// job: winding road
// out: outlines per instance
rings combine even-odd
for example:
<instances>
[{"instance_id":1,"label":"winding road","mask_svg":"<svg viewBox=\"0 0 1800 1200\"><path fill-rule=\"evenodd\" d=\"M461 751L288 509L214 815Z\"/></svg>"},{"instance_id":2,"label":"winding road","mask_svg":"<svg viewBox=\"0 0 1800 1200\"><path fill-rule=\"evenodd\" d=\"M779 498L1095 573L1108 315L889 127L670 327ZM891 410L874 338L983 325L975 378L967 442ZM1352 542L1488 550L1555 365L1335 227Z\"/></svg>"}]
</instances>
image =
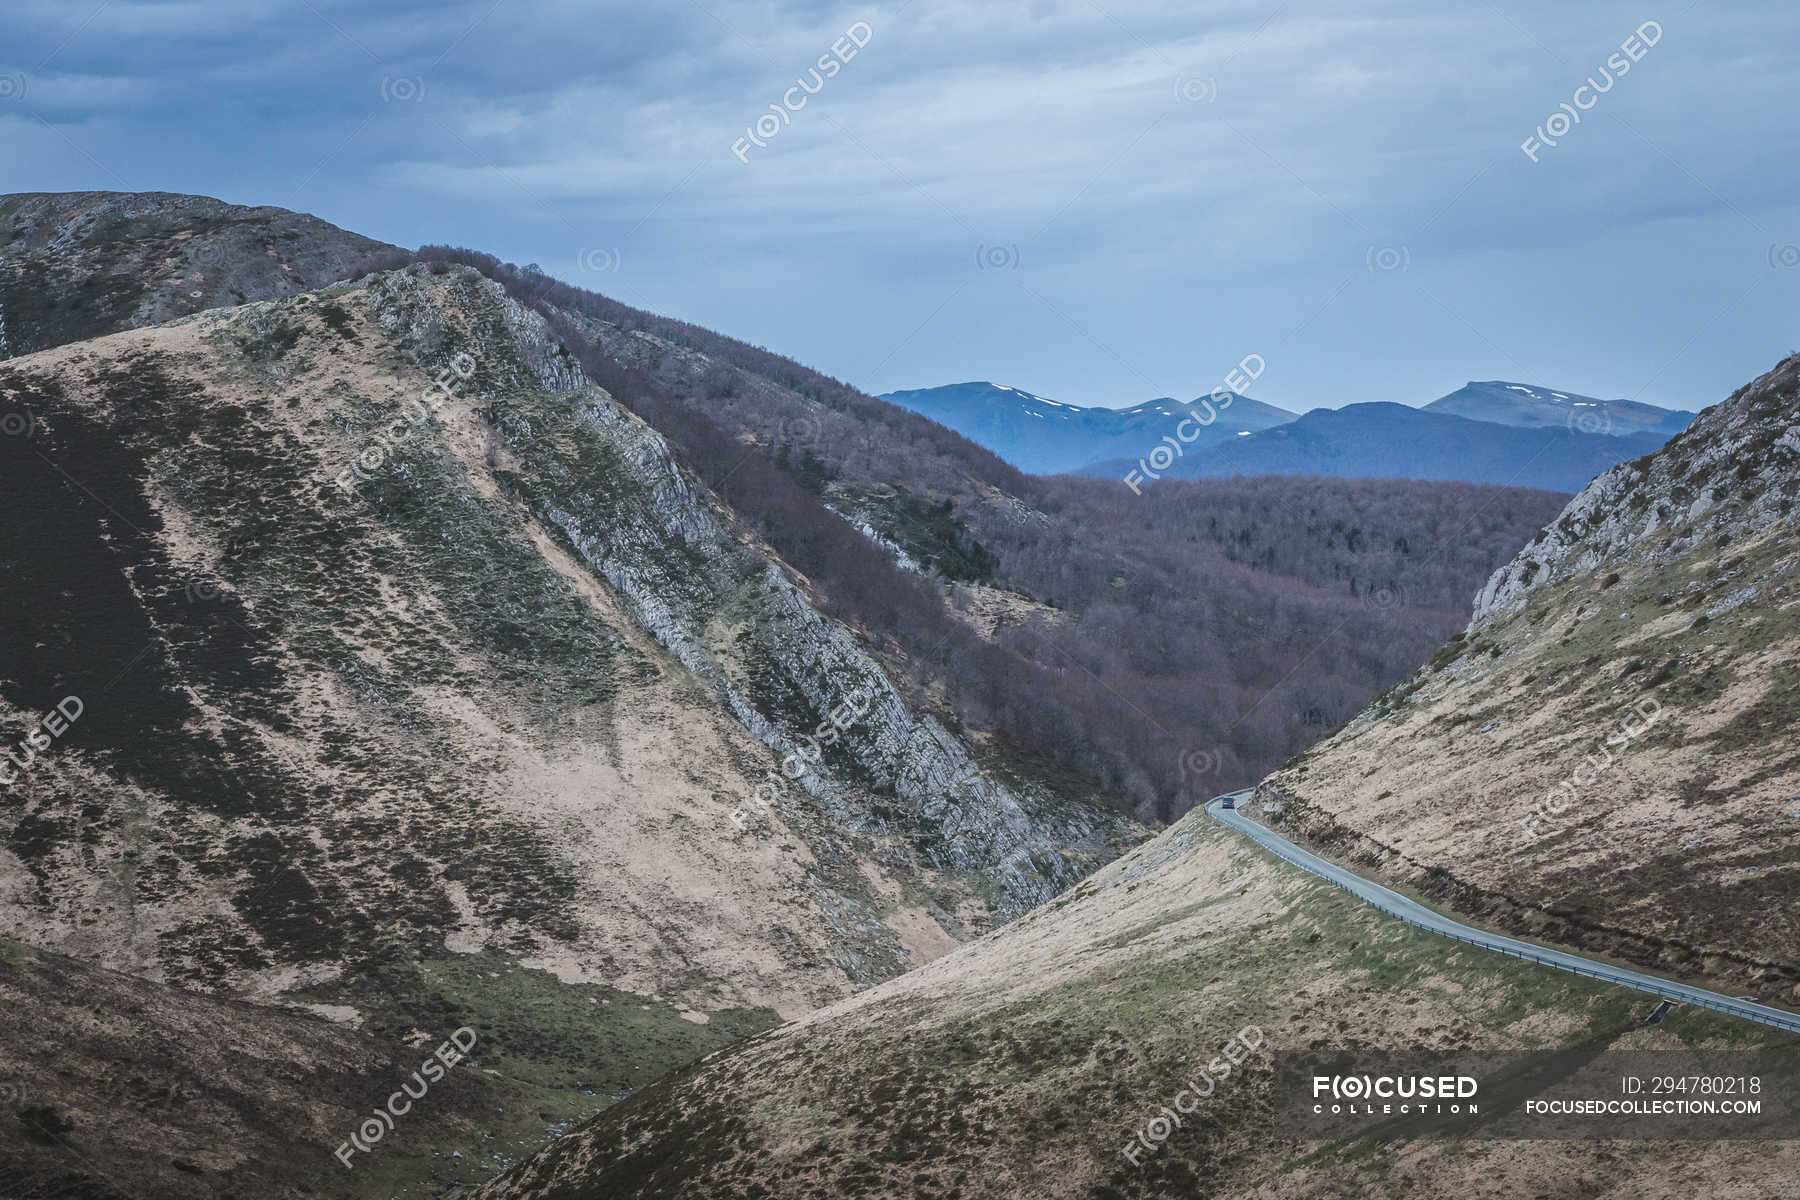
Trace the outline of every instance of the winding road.
<instances>
[{"instance_id":1,"label":"winding road","mask_svg":"<svg viewBox=\"0 0 1800 1200\"><path fill-rule=\"evenodd\" d=\"M1208 815L1254 841L1281 859L1335 884L1382 911L1419 928L1472 945L1574 973L1644 991L1672 1001L1699 1006L1800 1034L1800 1015L1546 947L1531 944L1455 922L1410 899L1325 860L1224 805L1226 799L1242 803L1255 789L1248 788L1215 797L1205 805Z\"/></svg>"}]
</instances>

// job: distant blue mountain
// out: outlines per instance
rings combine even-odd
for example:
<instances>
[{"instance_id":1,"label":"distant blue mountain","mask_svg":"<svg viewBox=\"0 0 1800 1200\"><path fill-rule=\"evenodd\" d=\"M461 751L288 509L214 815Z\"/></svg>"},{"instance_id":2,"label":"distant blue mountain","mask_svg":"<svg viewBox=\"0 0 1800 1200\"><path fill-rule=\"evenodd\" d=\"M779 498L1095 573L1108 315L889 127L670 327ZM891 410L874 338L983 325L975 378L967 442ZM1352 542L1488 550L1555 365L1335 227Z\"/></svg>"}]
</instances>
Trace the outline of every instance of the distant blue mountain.
<instances>
[{"instance_id":1,"label":"distant blue mountain","mask_svg":"<svg viewBox=\"0 0 1800 1200\"><path fill-rule=\"evenodd\" d=\"M1146 454L1192 411L1202 423L1209 418L1199 403L1163 398L1124 409L1070 406L1014 388L981 381L883 394L882 399L925 416L982 445L1024 471L1040 474L1073 472L1107 459ZM1241 434L1272 428L1296 419L1292 412L1237 395L1226 408L1213 405L1216 418L1203 426L1187 452L1228 441Z\"/></svg>"},{"instance_id":2,"label":"distant blue mountain","mask_svg":"<svg viewBox=\"0 0 1800 1200\"><path fill-rule=\"evenodd\" d=\"M1685 428L1697 414L1691 411L1673 411L1631 400L1601 400L1594 397L1508 381L1473 382L1423 407L1424 411L1528 428L1567 428L1578 432L1620 435L1655 432L1670 437Z\"/></svg>"},{"instance_id":3,"label":"distant blue mountain","mask_svg":"<svg viewBox=\"0 0 1800 1200\"><path fill-rule=\"evenodd\" d=\"M1228 477L1237 475L1290 474L1476 482L1576 493L1601 471L1659 449L1668 435L1641 432L1618 436L1573 431L1565 425L1531 428L1476 420L1390 403L1372 403L1312 411L1292 422L1202 449L1192 449L1159 474L1166 478ZM1122 478L1139 463L1136 455L1090 467L1081 473Z\"/></svg>"}]
</instances>

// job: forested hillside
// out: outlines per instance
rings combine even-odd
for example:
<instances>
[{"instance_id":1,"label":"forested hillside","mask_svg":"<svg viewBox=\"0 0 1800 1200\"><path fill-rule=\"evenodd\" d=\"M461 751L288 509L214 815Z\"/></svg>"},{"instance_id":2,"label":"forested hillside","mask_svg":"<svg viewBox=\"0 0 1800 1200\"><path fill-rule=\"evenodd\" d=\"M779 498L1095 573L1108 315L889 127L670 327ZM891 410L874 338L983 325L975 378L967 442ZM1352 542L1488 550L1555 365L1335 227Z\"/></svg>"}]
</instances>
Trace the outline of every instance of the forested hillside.
<instances>
[{"instance_id":1,"label":"forested hillside","mask_svg":"<svg viewBox=\"0 0 1800 1200\"><path fill-rule=\"evenodd\" d=\"M1418 663L1464 620L1475 588L1555 513L1561 498L1545 493L1454 484L1282 477L1160 484L1137 495L1116 480L1029 476L947 428L764 349L461 249L397 250L276 209L243 209L192 196L16 197L12 238L39 274L64 280L65 311L46 324L14 305L8 320L32 348L199 305L285 294L300 283L354 277L417 260L473 265L538 313L587 373L669 438L684 463L811 584L815 601L862 633L911 703L973 737L1023 779L1109 800L1142 816L1175 817L1200 794L1252 780L1329 730ZM177 259L194 267L188 292L171 292L162 271Z\"/></svg>"},{"instance_id":2,"label":"forested hillside","mask_svg":"<svg viewBox=\"0 0 1800 1200\"><path fill-rule=\"evenodd\" d=\"M541 313L587 373L673 441L689 467L819 590L822 604L864 632L914 698L1030 776L1106 793L1140 815L1170 819L1219 789L1253 780L1343 721L1463 625L1476 586L1557 512L1562 495L1460 484L1279 478L1184 484L1134 494L1114 481L1029 477L951 431L759 348L625 305L473 251L428 247L419 258L477 267Z\"/></svg>"}]
</instances>

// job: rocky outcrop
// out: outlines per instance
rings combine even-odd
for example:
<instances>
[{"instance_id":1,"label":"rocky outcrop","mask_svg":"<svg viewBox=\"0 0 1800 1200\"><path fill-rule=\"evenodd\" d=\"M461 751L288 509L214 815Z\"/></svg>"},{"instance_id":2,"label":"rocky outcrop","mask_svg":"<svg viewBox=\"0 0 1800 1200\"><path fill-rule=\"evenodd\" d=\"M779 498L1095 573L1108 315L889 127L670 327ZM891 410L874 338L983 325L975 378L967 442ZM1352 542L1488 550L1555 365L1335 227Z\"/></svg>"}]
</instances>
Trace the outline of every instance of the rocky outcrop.
<instances>
[{"instance_id":1,"label":"rocky outcrop","mask_svg":"<svg viewBox=\"0 0 1800 1200\"><path fill-rule=\"evenodd\" d=\"M507 354L484 348L481 371L498 387L524 375L543 390L567 393L569 402L547 428L543 414L502 406L494 414L507 449L521 464L519 485L539 519L562 534L586 564L615 588L639 624L721 697L744 726L787 767L784 780L742 799L748 816L800 789L824 801L843 830L904 838L932 868L982 876L997 914L1010 917L1040 904L1115 854L1139 830L1112 812L997 779L933 716L916 714L851 630L819 613L794 575L740 530L729 513L679 464L663 437L585 379L537 313L510 300L499 286L457 267L458 287L480 289ZM379 318L427 369L436 370L460 344L422 288L423 268L369 280ZM830 735L820 733L832 713L852 699L859 713Z\"/></svg>"},{"instance_id":2,"label":"rocky outcrop","mask_svg":"<svg viewBox=\"0 0 1800 1200\"><path fill-rule=\"evenodd\" d=\"M1477 596L1470 630L1472 634L1497 615L1519 611L1532 591L1584 574L1620 565L1666 563L1717 537L1750 538L1791 511L1800 478L1800 426L1790 399L1800 381L1800 357L1793 357L1704 413L1659 452L1621 465L1594 479L1528 549L1493 575Z\"/></svg>"}]
</instances>

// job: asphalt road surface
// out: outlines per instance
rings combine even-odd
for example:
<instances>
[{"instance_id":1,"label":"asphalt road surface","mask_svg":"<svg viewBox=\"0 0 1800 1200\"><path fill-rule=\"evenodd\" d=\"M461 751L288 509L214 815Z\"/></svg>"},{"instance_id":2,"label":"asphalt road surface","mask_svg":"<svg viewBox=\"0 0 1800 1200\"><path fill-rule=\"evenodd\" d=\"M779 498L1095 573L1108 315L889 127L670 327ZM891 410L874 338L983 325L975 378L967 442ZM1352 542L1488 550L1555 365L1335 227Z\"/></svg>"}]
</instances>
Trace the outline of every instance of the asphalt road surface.
<instances>
[{"instance_id":1,"label":"asphalt road surface","mask_svg":"<svg viewBox=\"0 0 1800 1200\"><path fill-rule=\"evenodd\" d=\"M1222 804L1228 797L1243 802L1254 789L1245 789L1213 798L1206 806L1208 814L1290 863L1341 887L1382 911L1415 926L1455 940L1574 973L1640 990L1680 1003L1696 1005L1792 1032L1800 1032L1800 1015L1557 950L1512 939L1455 922L1410 899L1326 861Z\"/></svg>"}]
</instances>

